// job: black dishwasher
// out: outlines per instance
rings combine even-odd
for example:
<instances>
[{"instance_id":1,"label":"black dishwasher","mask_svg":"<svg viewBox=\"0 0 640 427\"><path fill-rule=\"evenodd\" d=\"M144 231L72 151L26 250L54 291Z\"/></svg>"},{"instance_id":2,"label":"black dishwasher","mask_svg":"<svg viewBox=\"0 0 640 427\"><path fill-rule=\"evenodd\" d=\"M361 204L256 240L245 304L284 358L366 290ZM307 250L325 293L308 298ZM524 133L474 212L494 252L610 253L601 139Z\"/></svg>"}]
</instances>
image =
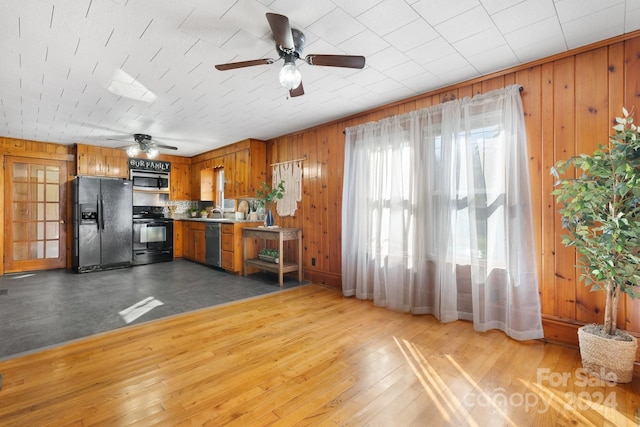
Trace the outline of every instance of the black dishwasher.
<instances>
[{"instance_id":1,"label":"black dishwasher","mask_svg":"<svg viewBox=\"0 0 640 427\"><path fill-rule=\"evenodd\" d=\"M208 266L221 267L221 223L211 223L206 225L205 238L206 245L205 256L205 261Z\"/></svg>"}]
</instances>

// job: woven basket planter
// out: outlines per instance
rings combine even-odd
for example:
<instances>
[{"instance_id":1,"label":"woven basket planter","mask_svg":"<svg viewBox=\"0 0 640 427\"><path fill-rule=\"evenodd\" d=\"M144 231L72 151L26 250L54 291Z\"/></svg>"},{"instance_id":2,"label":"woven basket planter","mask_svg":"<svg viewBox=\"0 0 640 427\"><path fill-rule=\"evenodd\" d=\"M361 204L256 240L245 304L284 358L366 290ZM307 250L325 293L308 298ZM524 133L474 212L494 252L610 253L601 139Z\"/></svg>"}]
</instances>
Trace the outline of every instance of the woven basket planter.
<instances>
[{"instance_id":1,"label":"woven basket planter","mask_svg":"<svg viewBox=\"0 0 640 427\"><path fill-rule=\"evenodd\" d=\"M603 327L600 325L587 325L578 329L579 344L583 368L593 376L609 381L614 381L618 383L628 383L632 380L635 357L638 343L636 338L628 334L631 340L627 341L610 339L593 333L588 331Z\"/></svg>"},{"instance_id":2,"label":"woven basket planter","mask_svg":"<svg viewBox=\"0 0 640 427\"><path fill-rule=\"evenodd\" d=\"M259 254L258 257L259 259L272 263L278 264L279 262L279 258L262 254Z\"/></svg>"}]
</instances>

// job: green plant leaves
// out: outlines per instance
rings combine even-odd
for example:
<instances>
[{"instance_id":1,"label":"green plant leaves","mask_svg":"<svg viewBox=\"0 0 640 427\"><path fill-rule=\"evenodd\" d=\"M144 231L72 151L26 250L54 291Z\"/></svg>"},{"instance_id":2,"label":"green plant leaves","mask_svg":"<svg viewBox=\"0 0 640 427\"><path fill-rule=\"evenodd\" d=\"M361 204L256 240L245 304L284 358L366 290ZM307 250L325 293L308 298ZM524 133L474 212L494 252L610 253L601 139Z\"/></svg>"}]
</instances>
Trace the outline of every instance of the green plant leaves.
<instances>
[{"instance_id":1,"label":"green plant leaves","mask_svg":"<svg viewBox=\"0 0 640 427\"><path fill-rule=\"evenodd\" d=\"M640 251L640 139L638 131L627 111L623 108L623 117L616 117L615 134L610 136L608 145L600 145L591 155L582 154L557 162L550 172L557 180L552 195L556 198L563 227L569 232L561 237L562 244L575 247L580 259L581 280L594 291L610 288L617 288L633 298L640 297L640 259L637 255Z\"/></svg>"}]
</instances>

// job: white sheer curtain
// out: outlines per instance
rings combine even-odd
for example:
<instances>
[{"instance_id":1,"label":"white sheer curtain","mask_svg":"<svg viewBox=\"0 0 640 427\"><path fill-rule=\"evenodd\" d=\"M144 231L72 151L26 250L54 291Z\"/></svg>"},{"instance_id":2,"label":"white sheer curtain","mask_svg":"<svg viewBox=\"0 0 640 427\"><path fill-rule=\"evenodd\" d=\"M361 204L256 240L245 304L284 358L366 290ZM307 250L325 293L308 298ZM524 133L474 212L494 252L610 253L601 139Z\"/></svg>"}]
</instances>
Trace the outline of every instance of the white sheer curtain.
<instances>
[{"instance_id":1,"label":"white sheer curtain","mask_svg":"<svg viewBox=\"0 0 640 427\"><path fill-rule=\"evenodd\" d=\"M342 224L342 285L344 295L373 300L376 305L419 314L429 313L446 322L461 319L473 320L476 331L499 329L518 340L543 338L541 322L531 204L531 192L522 106L518 85L347 129L346 134Z\"/></svg>"}]
</instances>

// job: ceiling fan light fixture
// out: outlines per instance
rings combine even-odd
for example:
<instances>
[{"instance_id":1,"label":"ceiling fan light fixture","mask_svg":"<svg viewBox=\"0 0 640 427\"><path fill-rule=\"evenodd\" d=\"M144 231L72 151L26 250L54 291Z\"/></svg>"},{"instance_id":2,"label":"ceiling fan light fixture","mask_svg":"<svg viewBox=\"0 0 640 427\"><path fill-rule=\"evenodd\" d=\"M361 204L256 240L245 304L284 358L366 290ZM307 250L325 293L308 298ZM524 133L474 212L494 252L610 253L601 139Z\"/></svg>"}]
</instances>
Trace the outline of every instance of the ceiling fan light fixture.
<instances>
[{"instance_id":1,"label":"ceiling fan light fixture","mask_svg":"<svg viewBox=\"0 0 640 427\"><path fill-rule=\"evenodd\" d=\"M139 147L137 146L129 146L126 151L128 156L130 157L134 157L138 155L140 151Z\"/></svg>"},{"instance_id":2,"label":"ceiling fan light fixture","mask_svg":"<svg viewBox=\"0 0 640 427\"><path fill-rule=\"evenodd\" d=\"M283 86L289 90L292 90L296 88L300 85L302 78L301 74L299 70L296 66L294 62L285 62L285 63L279 73L279 80L282 86Z\"/></svg>"},{"instance_id":3,"label":"ceiling fan light fixture","mask_svg":"<svg viewBox=\"0 0 640 427\"><path fill-rule=\"evenodd\" d=\"M159 153L159 151L157 148L153 147L149 147L146 151L147 155L147 158L152 159L156 157Z\"/></svg>"}]
</instances>

